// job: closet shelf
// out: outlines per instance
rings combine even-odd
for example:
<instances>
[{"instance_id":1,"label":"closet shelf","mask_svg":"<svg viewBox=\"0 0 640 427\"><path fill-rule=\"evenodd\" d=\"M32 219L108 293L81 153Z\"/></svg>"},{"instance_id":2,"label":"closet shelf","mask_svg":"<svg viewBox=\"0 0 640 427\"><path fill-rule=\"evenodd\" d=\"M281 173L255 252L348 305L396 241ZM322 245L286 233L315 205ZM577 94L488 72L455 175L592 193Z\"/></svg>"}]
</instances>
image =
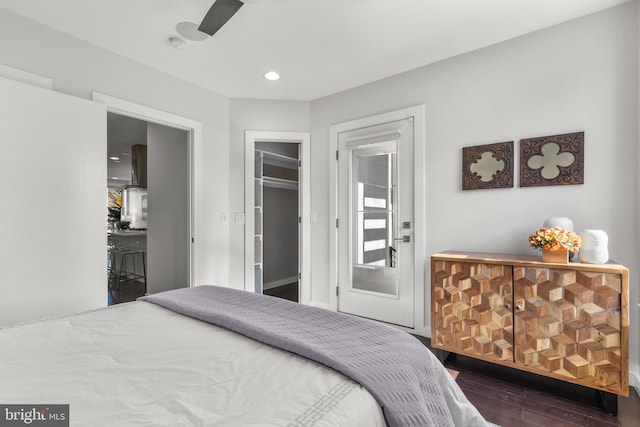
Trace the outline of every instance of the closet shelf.
<instances>
[{"instance_id":1,"label":"closet shelf","mask_svg":"<svg viewBox=\"0 0 640 427\"><path fill-rule=\"evenodd\" d=\"M298 190L298 182L296 181L278 178L264 176L263 179L263 183L264 187L277 188L281 189L294 190Z\"/></svg>"},{"instance_id":2,"label":"closet shelf","mask_svg":"<svg viewBox=\"0 0 640 427\"><path fill-rule=\"evenodd\" d=\"M263 162L268 165L281 167L289 169L298 169L298 159L278 154L265 151L260 151L263 156Z\"/></svg>"}]
</instances>

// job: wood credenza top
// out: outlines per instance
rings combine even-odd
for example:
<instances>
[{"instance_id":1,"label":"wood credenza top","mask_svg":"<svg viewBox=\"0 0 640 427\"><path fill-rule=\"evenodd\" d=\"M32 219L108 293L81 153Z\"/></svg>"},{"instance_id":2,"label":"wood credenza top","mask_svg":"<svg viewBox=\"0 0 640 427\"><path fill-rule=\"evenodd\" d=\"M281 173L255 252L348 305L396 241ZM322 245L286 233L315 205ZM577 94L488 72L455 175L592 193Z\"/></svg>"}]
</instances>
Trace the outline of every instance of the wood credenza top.
<instances>
[{"instance_id":1,"label":"wood credenza top","mask_svg":"<svg viewBox=\"0 0 640 427\"><path fill-rule=\"evenodd\" d=\"M613 263L601 264L591 264L576 262L569 262L568 264L552 263L542 262L542 255L525 255L477 252L451 251L444 251L442 252L433 254L432 258L442 259L452 261L465 261L480 262L488 264L506 264L516 266L579 270L587 270L592 271L623 274L628 275L628 269L621 265Z\"/></svg>"}]
</instances>

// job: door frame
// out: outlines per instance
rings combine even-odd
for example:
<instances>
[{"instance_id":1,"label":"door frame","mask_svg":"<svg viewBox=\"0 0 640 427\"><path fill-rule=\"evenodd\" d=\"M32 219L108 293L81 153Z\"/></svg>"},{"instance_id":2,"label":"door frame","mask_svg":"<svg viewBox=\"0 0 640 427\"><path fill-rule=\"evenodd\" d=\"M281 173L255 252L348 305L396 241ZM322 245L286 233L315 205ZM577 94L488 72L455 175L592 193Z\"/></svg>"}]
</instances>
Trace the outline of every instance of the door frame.
<instances>
[{"instance_id":1,"label":"door frame","mask_svg":"<svg viewBox=\"0 0 640 427\"><path fill-rule=\"evenodd\" d=\"M188 227L190 239L189 249L189 288L194 286L196 271L196 240L194 195L196 191L195 184L197 171L195 167L195 158L201 155L203 149L202 134L202 126L201 122L122 99L97 92L92 92L92 100L106 105L107 112L115 113L121 115L178 129L188 131L188 164L189 176L188 180L189 190L188 213L189 223Z\"/></svg>"},{"instance_id":2,"label":"door frame","mask_svg":"<svg viewBox=\"0 0 640 427\"><path fill-rule=\"evenodd\" d=\"M254 278L255 242L254 238L255 222L255 189L254 185L255 169L255 142L264 142L293 143L300 144L299 160L301 161L299 183L299 197L301 201L299 215L301 219L301 229L299 246L300 256L299 303L304 304L309 304L311 300L311 286L310 265L311 261L310 226L310 139L310 132L262 131L245 131L245 211L244 246L245 250L244 273L244 289L253 293L254 285Z\"/></svg>"},{"instance_id":3,"label":"door frame","mask_svg":"<svg viewBox=\"0 0 640 427\"><path fill-rule=\"evenodd\" d=\"M422 336L428 336L430 328L426 321L425 309L428 305L425 298L429 295L426 291L425 272L427 266L426 259L426 193L425 106L423 104L340 123L330 126L329 154L331 158L329 175L330 179L329 210L331 220L329 236L329 308L338 311L338 298L337 294L338 282L338 171L337 163L338 135L343 132L405 119L413 116L414 124L414 233L414 329L407 328L395 325L394 326ZM345 218L342 223L347 223Z\"/></svg>"}]
</instances>

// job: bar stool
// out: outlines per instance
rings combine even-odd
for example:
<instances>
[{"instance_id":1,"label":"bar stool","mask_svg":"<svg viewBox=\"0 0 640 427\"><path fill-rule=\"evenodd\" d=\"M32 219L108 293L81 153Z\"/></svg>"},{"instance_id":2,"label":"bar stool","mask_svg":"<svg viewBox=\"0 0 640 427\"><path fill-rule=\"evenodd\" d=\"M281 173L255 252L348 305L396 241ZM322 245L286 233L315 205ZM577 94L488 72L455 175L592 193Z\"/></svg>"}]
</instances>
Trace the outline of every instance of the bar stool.
<instances>
[{"instance_id":1,"label":"bar stool","mask_svg":"<svg viewBox=\"0 0 640 427\"><path fill-rule=\"evenodd\" d=\"M144 284L144 293L147 294L146 259L146 235L143 240L139 235L117 235L111 234L108 238L108 251L109 255L108 262L108 285L109 289L119 289L121 283L133 281L142 280Z\"/></svg>"},{"instance_id":2,"label":"bar stool","mask_svg":"<svg viewBox=\"0 0 640 427\"><path fill-rule=\"evenodd\" d=\"M119 254L120 262L118 269L117 280L115 284L117 290L121 283L142 279L144 283L144 292L147 293L146 264L146 250L142 249L130 249L122 248L118 250ZM141 262L142 273L138 273L136 260L140 260Z\"/></svg>"},{"instance_id":3,"label":"bar stool","mask_svg":"<svg viewBox=\"0 0 640 427\"><path fill-rule=\"evenodd\" d=\"M116 241L110 236L108 236L107 252L108 254L107 262L108 282L108 288L111 289L114 287L114 284L118 275L117 270L117 256L119 252Z\"/></svg>"}]
</instances>

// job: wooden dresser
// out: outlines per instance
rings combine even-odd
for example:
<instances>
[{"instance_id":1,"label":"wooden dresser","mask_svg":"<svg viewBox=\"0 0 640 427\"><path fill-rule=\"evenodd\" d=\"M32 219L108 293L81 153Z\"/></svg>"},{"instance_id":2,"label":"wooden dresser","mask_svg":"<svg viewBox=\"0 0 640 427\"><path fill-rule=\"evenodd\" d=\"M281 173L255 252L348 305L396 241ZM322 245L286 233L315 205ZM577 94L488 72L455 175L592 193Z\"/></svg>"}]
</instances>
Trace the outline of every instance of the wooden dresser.
<instances>
[{"instance_id":1,"label":"wooden dresser","mask_svg":"<svg viewBox=\"0 0 640 427\"><path fill-rule=\"evenodd\" d=\"M628 351L628 268L614 264L585 264L581 263L555 264L542 262L540 256L524 256L481 253L445 252L431 256L431 308L432 344L443 361L448 351L600 390L605 409L611 413L617 413L617 395L629 396Z\"/></svg>"}]
</instances>

